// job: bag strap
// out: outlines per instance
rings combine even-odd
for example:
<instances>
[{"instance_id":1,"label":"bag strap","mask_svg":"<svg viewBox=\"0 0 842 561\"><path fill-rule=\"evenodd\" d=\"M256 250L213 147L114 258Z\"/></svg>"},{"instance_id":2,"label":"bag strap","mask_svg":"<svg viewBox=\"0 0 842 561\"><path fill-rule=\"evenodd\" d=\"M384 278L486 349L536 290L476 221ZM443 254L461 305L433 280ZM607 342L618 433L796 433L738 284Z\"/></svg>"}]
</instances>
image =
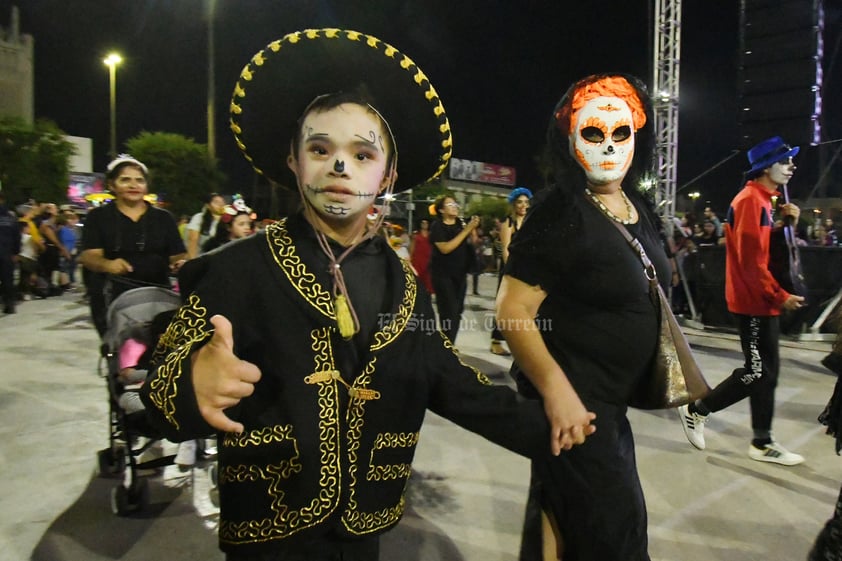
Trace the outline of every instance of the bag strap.
<instances>
[{"instance_id":1,"label":"bag strap","mask_svg":"<svg viewBox=\"0 0 842 561\"><path fill-rule=\"evenodd\" d=\"M611 219L602 212L594 201L589 197L584 197L595 206L606 219L610 223L616 227L620 233L628 243L630 247L639 257L643 266L644 275L649 282L651 288L655 288L658 283L656 269L646 253L640 241L631 235L625 226Z\"/></svg>"}]
</instances>

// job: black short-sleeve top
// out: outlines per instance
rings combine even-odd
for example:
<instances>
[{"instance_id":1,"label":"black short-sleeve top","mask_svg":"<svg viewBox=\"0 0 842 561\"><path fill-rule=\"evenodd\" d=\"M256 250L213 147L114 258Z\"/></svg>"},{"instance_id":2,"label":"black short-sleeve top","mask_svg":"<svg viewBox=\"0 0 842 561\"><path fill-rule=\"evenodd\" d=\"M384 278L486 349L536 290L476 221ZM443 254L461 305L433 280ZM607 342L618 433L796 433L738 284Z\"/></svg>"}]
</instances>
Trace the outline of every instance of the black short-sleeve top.
<instances>
[{"instance_id":1,"label":"black short-sleeve top","mask_svg":"<svg viewBox=\"0 0 842 561\"><path fill-rule=\"evenodd\" d=\"M162 285L169 285L169 257L186 252L184 244L179 234L176 222L168 211L148 205L147 211L136 222L118 210L115 203L112 203L92 210L86 217L82 239L83 249L102 249L106 259L123 258L132 265L133 271L125 276L135 280Z\"/></svg>"},{"instance_id":2,"label":"black short-sleeve top","mask_svg":"<svg viewBox=\"0 0 842 561\"><path fill-rule=\"evenodd\" d=\"M448 276L461 277L467 274L472 257L473 247L466 239L458 247L448 254L441 253L436 245L437 242L447 242L458 236L464 228L464 224L459 220L452 224L446 224L440 220L436 220L431 224L429 240L432 246L431 268L434 275L439 276Z\"/></svg>"},{"instance_id":3,"label":"black short-sleeve top","mask_svg":"<svg viewBox=\"0 0 842 561\"><path fill-rule=\"evenodd\" d=\"M540 306L536 324L550 352L562 368L585 403L593 399L607 403L625 404L632 390L651 362L657 342L658 317L640 259L610 220L582 194L575 204L564 207L556 190L550 190L536 203L510 246L510 257L506 265L505 273L532 286L540 286L548 295ZM632 236L639 239L655 266L662 286L670 279L670 268L659 233L644 211L638 208L639 222L625 226Z\"/></svg>"}]
</instances>

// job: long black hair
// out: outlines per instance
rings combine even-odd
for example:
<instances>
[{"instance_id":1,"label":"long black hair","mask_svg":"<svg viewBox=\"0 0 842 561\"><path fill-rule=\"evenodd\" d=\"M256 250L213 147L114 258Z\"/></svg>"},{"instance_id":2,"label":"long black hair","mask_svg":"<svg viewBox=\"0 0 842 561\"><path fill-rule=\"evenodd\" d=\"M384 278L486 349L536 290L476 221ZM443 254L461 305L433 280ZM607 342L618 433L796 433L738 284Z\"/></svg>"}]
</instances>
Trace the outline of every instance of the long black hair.
<instances>
[{"instance_id":1,"label":"long black hair","mask_svg":"<svg viewBox=\"0 0 842 561\"><path fill-rule=\"evenodd\" d=\"M222 195L218 193L211 193L207 198L202 213L202 219L200 227L200 234L204 236L209 235L211 226L214 220L214 215L209 206L212 200L217 197L222 197Z\"/></svg>"},{"instance_id":2,"label":"long black hair","mask_svg":"<svg viewBox=\"0 0 842 561\"><path fill-rule=\"evenodd\" d=\"M652 105L645 84L639 79L630 75L619 73L605 73L588 76L572 84L555 106L546 132L546 142L542 156L546 184L553 190L564 208L570 208L578 215L579 205L585 202L580 195L587 186L587 178L584 170L571 154L568 129L560 124L557 116L570 108L575 93L584 87L607 78L615 77L624 78L634 90L641 103L647 122L635 132L635 148L632 162L622 184L624 192L644 209L652 224L660 231L662 227L661 221L655 211L653 189L646 190L641 187L646 179L654 177L654 126Z\"/></svg>"},{"instance_id":3,"label":"long black hair","mask_svg":"<svg viewBox=\"0 0 842 561\"><path fill-rule=\"evenodd\" d=\"M205 241L201 248L203 253L207 253L229 242L230 241L231 228L235 219L241 215L250 216L251 210L246 211L244 210L237 210L235 214L224 213L221 217L214 235Z\"/></svg>"}]
</instances>

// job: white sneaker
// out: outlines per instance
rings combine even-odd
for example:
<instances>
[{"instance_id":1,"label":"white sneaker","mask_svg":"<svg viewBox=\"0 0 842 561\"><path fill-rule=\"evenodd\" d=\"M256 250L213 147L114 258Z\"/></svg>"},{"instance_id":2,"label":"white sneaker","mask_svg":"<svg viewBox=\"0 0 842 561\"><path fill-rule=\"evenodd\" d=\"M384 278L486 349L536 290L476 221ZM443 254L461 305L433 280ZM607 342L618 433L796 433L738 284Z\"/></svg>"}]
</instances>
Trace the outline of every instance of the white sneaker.
<instances>
[{"instance_id":1,"label":"white sneaker","mask_svg":"<svg viewBox=\"0 0 842 561\"><path fill-rule=\"evenodd\" d=\"M187 469L196 464L196 454L197 448L195 440L189 440L179 443L177 453L174 462L180 468Z\"/></svg>"},{"instance_id":2,"label":"white sneaker","mask_svg":"<svg viewBox=\"0 0 842 561\"><path fill-rule=\"evenodd\" d=\"M707 417L696 413L690 413L688 405L682 405L677 408L685 435L689 442L699 450L705 450L704 425Z\"/></svg>"},{"instance_id":3,"label":"white sneaker","mask_svg":"<svg viewBox=\"0 0 842 561\"><path fill-rule=\"evenodd\" d=\"M762 448L758 448L751 444L748 451L749 457L754 460L764 462L775 463L787 466L791 466L803 463L805 459L801 455L790 452L776 442L773 441Z\"/></svg>"}]
</instances>

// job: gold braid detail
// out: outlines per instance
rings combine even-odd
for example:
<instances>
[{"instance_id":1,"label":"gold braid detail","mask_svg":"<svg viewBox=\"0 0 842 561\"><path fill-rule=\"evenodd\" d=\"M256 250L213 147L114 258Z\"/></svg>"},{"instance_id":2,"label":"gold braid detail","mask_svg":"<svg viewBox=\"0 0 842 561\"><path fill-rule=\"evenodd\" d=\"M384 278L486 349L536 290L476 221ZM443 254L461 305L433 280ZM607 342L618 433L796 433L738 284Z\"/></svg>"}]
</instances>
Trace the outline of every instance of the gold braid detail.
<instances>
[{"instance_id":1,"label":"gold braid detail","mask_svg":"<svg viewBox=\"0 0 842 561\"><path fill-rule=\"evenodd\" d=\"M235 522L221 520L219 530L220 541L238 544L260 542L284 538L320 523L336 509L341 491L340 484L339 404L337 382L331 379L318 384L320 463L320 487L318 495L301 508L291 509L284 501L283 483L293 474L301 471L296 443L296 455L284 462L262 466L230 466L220 474L221 480L229 484L239 482L266 481L268 485L267 493L271 499L271 509L275 515L264 519ZM316 372L334 369L335 365L330 342L330 328L320 328L311 332ZM289 436L286 426L270 428L247 435L241 440L229 434L223 440L224 447L229 442L241 446L251 445L255 442L278 441Z\"/></svg>"},{"instance_id":2,"label":"gold braid detail","mask_svg":"<svg viewBox=\"0 0 842 561\"><path fill-rule=\"evenodd\" d=\"M405 500L402 495L397 505L372 512L362 512L358 510L358 504L356 500L358 461L358 453L364 422L366 400L351 399L347 415L348 431L349 481L349 494L348 505L342 517L343 524L350 533L360 535L371 533L389 526L397 522L403 514L405 507ZM377 357L373 357L366 367L365 371L355 380L354 386L367 386L371 381L372 375L375 371Z\"/></svg>"},{"instance_id":3,"label":"gold braid detail","mask_svg":"<svg viewBox=\"0 0 842 561\"><path fill-rule=\"evenodd\" d=\"M297 444L292 436L292 425L278 425L245 432L241 434L231 433L225 433L223 440L223 446L228 447L238 447L243 448L251 446L256 446L287 441L292 441L296 447L296 458L298 455Z\"/></svg>"},{"instance_id":4,"label":"gold braid detail","mask_svg":"<svg viewBox=\"0 0 842 561\"><path fill-rule=\"evenodd\" d=\"M291 284L306 301L324 315L331 319L335 319L335 313L331 294L327 291L316 281L315 277L306 267L297 254L295 246L286 228L287 219L285 218L268 226L265 230L265 236L271 253L275 261L282 270Z\"/></svg>"},{"instance_id":5,"label":"gold braid detail","mask_svg":"<svg viewBox=\"0 0 842 561\"><path fill-rule=\"evenodd\" d=\"M390 448L413 448L417 445L420 434L419 432L407 433L387 433L378 434L371 452L367 480L372 481L376 481L402 479L407 479L411 474L411 464L407 463L382 465L374 463L375 451Z\"/></svg>"},{"instance_id":6,"label":"gold braid detail","mask_svg":"<svg viewBox=\"0 0 842 561\"><path fill-rule=\"evenodd\" d=\"M453 351L454 347L451 341L440 331L438 332L442 339L445 348L451 350L461 365L473 371L476 377L478 382L484 385L493 385L489 378L477 368L462 361L459 354Z\"/></svg>"},{"instance_id":7,"label":"gold braid detail","mask_svg":"<svg viewBox=\"0 0 842 561\"><path fill-rule=\"evenodd\" d=\"M207 309L200 305L200 298L192 293L185 304L180 307L158 344L153 354L153 360L157 359L162 360L156 375L149 381L150 387L149 397L154 406L163 414L165 418L174 428L179 429L180 425L175 418L176 412L175 400L178 393L178 381L183 373L182 366L196 344L212 336L212 330L208 329Z\"/></svg>"},{"instance_id":8,"label":"gold braid detail","mask_svg":"<svg viewBox=\"0 0 842 561\"><path fill-rule=\"evenodd\" d=\"M414 309L417 293L417 284L415 275L409 263L401 259L401 264L404 272L405 286L403 299L397 311L389 323L384 326L383 329L376 333L373 338L373 342L370 348L372 352L381 349L390 343L395 339L403 332L407 325Z\"/></svg>"},{"instance_id":9,"label":"gold braid detail","mask_svg":"<svg viewBox=\"0 0 842 561\"><path fill-rule=\"evenodd\" d=\"M249 148L241 138L243 131L238 121L242 114L242 105L238 102L246 97L246 90L254 78L254 73L263 67L271 54L279 52L285 44L293 45L306 40L316 40L322 38L332 40L344 40L364 43L370 48L395 61L400 68L411 74L411 79L421 88L426 88L423 92L425 99L431 103L433 115L440 118L444 113L444 109L438 96L429 79L412 59L401 53L393 46L375 37L352 30L345 30L337 28L324 28L322 29L308 29L290 33L281 38L270 43L255 55L249 63L242 69L229 106L229 126L234 135L236 144L257 173L264 174L263 170L255 164L253 157L248 154ZM449 121L445 116L444 122L439 122L439 131L442 136L440 143L442 152L439 156L440 164L428 181L442 174L447 167L452 156L452 133Z\"/></svg>"}]
</instances>

